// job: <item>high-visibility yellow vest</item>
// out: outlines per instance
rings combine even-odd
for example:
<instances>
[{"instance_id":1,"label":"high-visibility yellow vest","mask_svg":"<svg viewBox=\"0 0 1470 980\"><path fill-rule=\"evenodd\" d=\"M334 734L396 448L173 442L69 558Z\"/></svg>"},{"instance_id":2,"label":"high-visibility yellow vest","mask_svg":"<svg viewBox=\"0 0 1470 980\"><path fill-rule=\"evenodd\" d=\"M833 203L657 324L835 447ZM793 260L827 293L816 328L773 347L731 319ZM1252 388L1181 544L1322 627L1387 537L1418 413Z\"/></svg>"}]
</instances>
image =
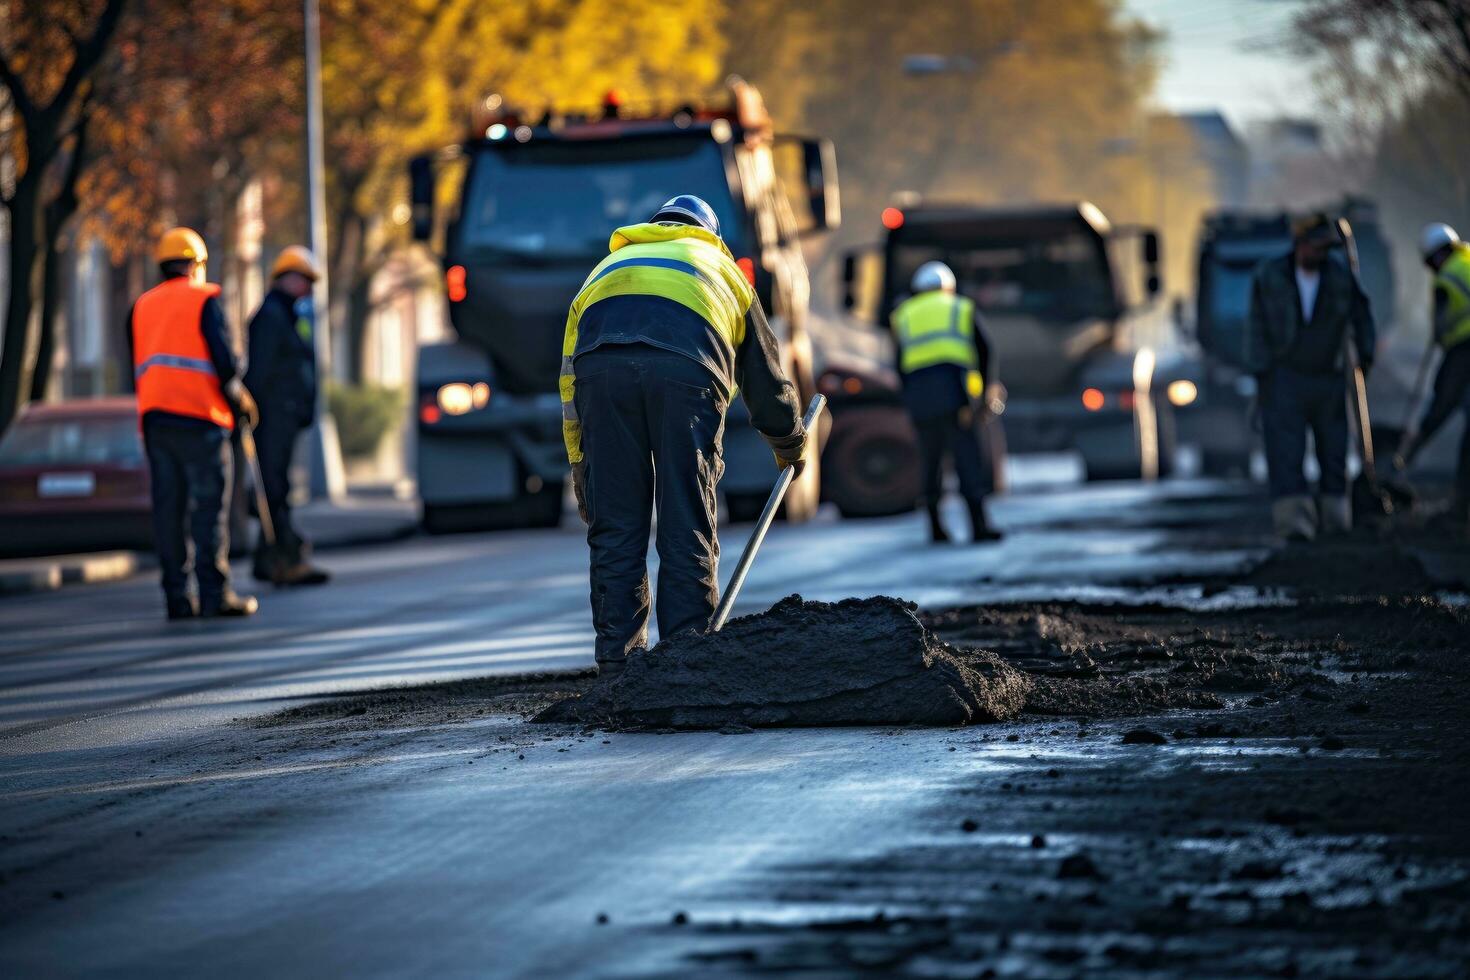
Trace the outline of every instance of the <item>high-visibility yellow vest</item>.
<instances>
[{"instance_id":1,"label":"high-visibility yellow vest","mask_svg":"<svg viewBox=\"0 0 1470 980\"><path fill-rule=\"evenodd\" d=\"M932 290L909 298L893 312L891 322L900 354L900 371L905 374L940 364L952 364L966 369L968 394L978 399L983 390L983 379L978 362L973 333L974 303L967 298L941 290Z\"/></svg>"},{"instance_id":2,"label":"high-visibility yellow vest","mask_svg":"<svg viewBox=\"0 0 1470 980\"><path fill-rule=\"evenodd\" d=\"M1470 340L1470 244L1460 243L1455 245L1452 252L1438 271L1435 278L1435 286L1446 294L1447 304L1437 328L1436 342L1446 350Z\"/></svg>"},{"instance_id":3,"label":"high-visibility yellow vest","mask_svg":"<svg viewBox=\"0 0 1470 980\"><path fill-rule=\"evenodd\" d=\"M755 299L754 289L719 236L695 226L645 223L620 228L613 233L609 245L610 254L592 270L572 303L566 323L559 390L563 409L563 432L569 460L574 464L581 461L581 428L574 404L575 378L572 358L577 352L580 319L586 310L601 300L628 295L656 296L676 302L695 312L712 326L715 334L727 348L725 360L732 363L745 336L745 316Z\"/></svg>"}]
</instances>

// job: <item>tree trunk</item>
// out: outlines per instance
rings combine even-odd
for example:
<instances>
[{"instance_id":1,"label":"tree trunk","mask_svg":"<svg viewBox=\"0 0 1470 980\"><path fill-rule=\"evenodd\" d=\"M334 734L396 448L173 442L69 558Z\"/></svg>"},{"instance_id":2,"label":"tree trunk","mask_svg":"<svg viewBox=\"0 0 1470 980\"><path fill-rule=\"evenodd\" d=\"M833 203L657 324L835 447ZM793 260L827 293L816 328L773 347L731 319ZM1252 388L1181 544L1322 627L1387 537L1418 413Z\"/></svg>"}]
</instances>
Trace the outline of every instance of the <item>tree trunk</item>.
<instances>
[{"instance_id":1,"label":"tree trunk","mask_svg":"<svg viewBox=\"0 0 1470 980\"><path fill-rule=\"evenodd\" d=\"M61 270L65 257L56 247L54 237L51 244L43 249L42 268L42 289L35 361L30 384L29 398L32 403L46 400L53 378L57 345L56 338L62 305L62 293Z\"/></svg>"},{"instance_id":2,"label":"tree trunk","mask_svg":"<svg viewBox=\"0 0 1470 980\"><path fill-rule=\"evenodd\" d=\"M40 168L32 165L17 183L9 206L11 235L9 261L10 294L7 300L3 350L0 354L0 434L5 431L24 403L30 391L35 348L34 299L41 290L42 262L42 214Z\"/></svg>"},{"instance_id":3,"label":"tree trunk","mask_svg":"<svg viewBox=\"0 0 1470 980\"><path fill-rule=\"evenodd\" d=\"M371 275L360 275L352 283L347 298L347 311L346 324L348 332L348 349L350 362L347 366L349 382L359 383L364 379L366 365L366 341L367 321L370 310Z\"/></svg>"}]
</instances>

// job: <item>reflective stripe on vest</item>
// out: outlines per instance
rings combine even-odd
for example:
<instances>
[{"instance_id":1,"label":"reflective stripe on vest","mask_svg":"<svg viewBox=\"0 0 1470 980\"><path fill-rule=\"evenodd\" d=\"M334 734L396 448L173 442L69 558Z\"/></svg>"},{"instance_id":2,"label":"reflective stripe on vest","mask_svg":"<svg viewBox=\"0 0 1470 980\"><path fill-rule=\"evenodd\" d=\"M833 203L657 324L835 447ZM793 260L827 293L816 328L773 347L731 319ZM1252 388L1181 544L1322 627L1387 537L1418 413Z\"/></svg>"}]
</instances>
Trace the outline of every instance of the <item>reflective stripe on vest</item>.
<instances>
[{"instance_id":1,"label":"reflective stripe on vest","mask_svg":"<svg viewBox=\"0 0 1470 980\"><path fill-rule=\"evenodd\" d=\"M206 301L220 293L219 285L194 283L183 276L167 280L139 297L132 314L135 384L140 415L153 411L204 419L228 429L234 426L233 414L225 398L201 329L201 316Z\"/></svg>"},{"instance_id":2,"label":"reflective stripe on vest","mask_svg":"<svg viewBox=\"0 0 1470 980\"><path fill-rule=\"evenodd\" d=\"M938 289L909 298L895 310L892 319L895 337L900 349L900 369L905 374L938 364L953 364L971 370L979 368L973 337L973 302Z\"/></svg>"},{"instance_id":3,"label":"reflective stripe on vest","mask_svg":"<svg viewBox=\"0 0 1470 980\"><path fill-rule=\"evenodd\" d=\"M594 268L570 306L564 335L563 358L559 387L563 410L563 433L569 459L574 464L581 461L580 426L574 404L575 378L572 360L577 351L580 320L586 310L599 301L620 296L656 296L679 303L699 315L728 348L725 359L732 363L745 335L745 316L755 298L754 290L720 238L694 226L664 226L649 223L619 228L610 239L610 254Z\"/></svg>"},{"instance_id":4,"label":"reflective stripe on vest","mask_svg":"<svg viewBox=\"0 0 1470 980\"><path fill-rule=\"evenodd\" d=\"M1462 243L1456 246L1436 275L1435 285L1443 289L1448 300L1443 315L1443 327L1436 337L1436 342L1446 350L1470 340L1470 245Z\"/></svg>"}]
</instances>

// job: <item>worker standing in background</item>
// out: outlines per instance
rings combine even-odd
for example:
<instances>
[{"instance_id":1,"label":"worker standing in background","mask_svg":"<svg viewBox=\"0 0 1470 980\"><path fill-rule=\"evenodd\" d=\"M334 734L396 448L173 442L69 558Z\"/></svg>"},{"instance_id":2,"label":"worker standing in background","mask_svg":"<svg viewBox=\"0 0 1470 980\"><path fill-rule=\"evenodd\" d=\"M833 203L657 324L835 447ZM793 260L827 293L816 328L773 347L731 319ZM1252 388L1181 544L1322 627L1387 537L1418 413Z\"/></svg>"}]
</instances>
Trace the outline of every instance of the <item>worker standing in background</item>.
<instances>
[{"instance_id":1,"label":"worker standing in background","mask_svg":"<svg viewBox=\"0 0 1470 980\"><path fill-rule=\"evenodd\" d=\"M718 217L706 202L689 194L668 200L647 222L617 229L610 238L610 254L593 269L571 305L566 324L560 386L565 440L579 511L588 528L595 651L600 673L620 672L630 654L646 647L650 600L646 562L652 512L657 511L658 588L657 617L661 636L706 628L718 602L717 484L723 472L722 443L725 411L738 386L754 424L772 448L779 469L791 464L800 475L807 442L795 386L782 374L778 346L753 287L720 238Z\"/></svg>"},{"instance_id":2,"label":"worker standing in background","mask_svg":"<svg viewBox=\"0 0 1470 980\"><path fill-rule=\"evenodd\" d=\"M922 498L929 520L931 540L938 543L951 541L940 514L946 456L951 456L971 518L973 541L998 541L1003 535L988 523L984 500L996 486L989 453L982 451L986 407L982 398L986 381L993 378L990 348L973 301L957 294L954 272L942 262L932 261L921 265L911 280L913 295L895 309L891 318L905 403L916 429L923 471Z\"/></svg>"},{"instance_id":3,"label":"worker standing in background","mask_svg":"<svg viewBox=\"0 0 1470 980\"><path fill-rule=\"evenodd\" d=\"M1470 528L1470 247L1445 223L1427 225L1421 236L1421 255L1433 274L1433 334L1435 342L1443 351L1443 357L1435 377L1432 398L1417 427L1394 459L1396 468L1405 469L1417 453L1457 410L1465 420L1457 464L1454 495L1449 516L1463 528Z\"/></svg>"},{"instance_id":4,"label":"worker standing in background","mask_svg":"<svg viewBox=\"0 0 1470 980\"><path fill-rule=\"evenodd\" d=\"M1368 300L1346 264L1328 260L1331 249L1341 242L1327 215L1316 213L1293 222L1293 252L1261 263L1254 273L1246 334L1246 356L1257 378L1275 532L1286 540L1313 540L1320 530L1330 533L1349 531L1352 520L1347 478L1348 419L1345 343L1354 342L1365 377L1371 367L1375 349L1375 328ZM1320 474L1317 500L1311 496L1303 468L1308 429L1312 432Z\"/></svg>"},{"instance_id":5,"label":"worker standing in background","mask_svg":"<svg viewBox=\"0 0 1470 980\"><path fill-rule=\"evenodd\" d=\"M250 391L259 393L260 421L254 432L264 491L276 540L273 545L259 536L252 569L255 579L283 585L313 585L328 582L329 574L309 563L310 546L291 521L289 470L297 439L314 421L317 385L314 334L313 285L321 274L315 256L302 245L285 247L273 265L271 286L249 325L248 366L244 381Z\"/></svg>"},{"instance_id":6,"label":"worker standing in background","mask_svg":"<svg viewBox=\"0 0 1470 980\"><path fill-rule=\"evenodd\" d=\"M205 282L207 250L201 237L189 228L174 228L161 236L155 253L164 281L138 298L129 315L128 333L138 406L149 465L156 543L168 619L250 615L258 609L255 597L237 597L230 587L228 560L228 515L233 462L230 438L237 416L254 419L255 403L239 378L239 363L230 345L218 297L221 287ZM197 582L197 604L188 591L191 569Z\"/></svg>"}]
</instances>

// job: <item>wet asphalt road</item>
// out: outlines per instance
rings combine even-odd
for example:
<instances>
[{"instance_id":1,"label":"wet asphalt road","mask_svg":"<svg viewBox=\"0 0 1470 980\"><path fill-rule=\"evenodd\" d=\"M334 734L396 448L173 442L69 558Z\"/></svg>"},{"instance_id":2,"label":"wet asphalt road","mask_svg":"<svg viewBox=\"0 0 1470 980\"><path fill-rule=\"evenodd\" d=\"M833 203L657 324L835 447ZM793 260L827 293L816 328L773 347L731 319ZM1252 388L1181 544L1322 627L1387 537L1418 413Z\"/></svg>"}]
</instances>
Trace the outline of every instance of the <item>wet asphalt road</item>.
<instances>
[{"instance_id":1,"label":"wet asphalt road","mask_svg":"<svg viewBox=\"0 0 1470 980\"><path fill-rule=\"evenodd\" d=\"M412 540L331 556L336 581L328 589L265 594L262 615L247 623L161 624L155 584L146 579L0 602L0 973L13 975L188 973L207 962L213 974L626 975L683 971L682 948L658 933L682 910L706 919L738 906L743 917L778 921L792 909L776 895L753 904L737 887L781 865L848 860L928 840L934 832L921 818L953 784L1031 757L1042 745L1030 738L954 751L955 732L789 731L738 736L546 734L497 716L439 728L408 727L308 742L238 721L324 695L494 673L575 669L591 663L583 540L570 530ZM1263 552L1256 503L1242 487L1179 482L1158 487L1119 485L1016 494L995 507L1008 539L998 546L927 548L918 517L844 523L829 518L771 533L736 611L752 611L792 592L823 599L888 592L931 605L1029 597L1149 599L1159 580L1226 573ZM1100 762L1116 747L1068 745L1047 749ZM727 571L744 540L739 528L725 538Z\"/></svg>"}]
</instances>

